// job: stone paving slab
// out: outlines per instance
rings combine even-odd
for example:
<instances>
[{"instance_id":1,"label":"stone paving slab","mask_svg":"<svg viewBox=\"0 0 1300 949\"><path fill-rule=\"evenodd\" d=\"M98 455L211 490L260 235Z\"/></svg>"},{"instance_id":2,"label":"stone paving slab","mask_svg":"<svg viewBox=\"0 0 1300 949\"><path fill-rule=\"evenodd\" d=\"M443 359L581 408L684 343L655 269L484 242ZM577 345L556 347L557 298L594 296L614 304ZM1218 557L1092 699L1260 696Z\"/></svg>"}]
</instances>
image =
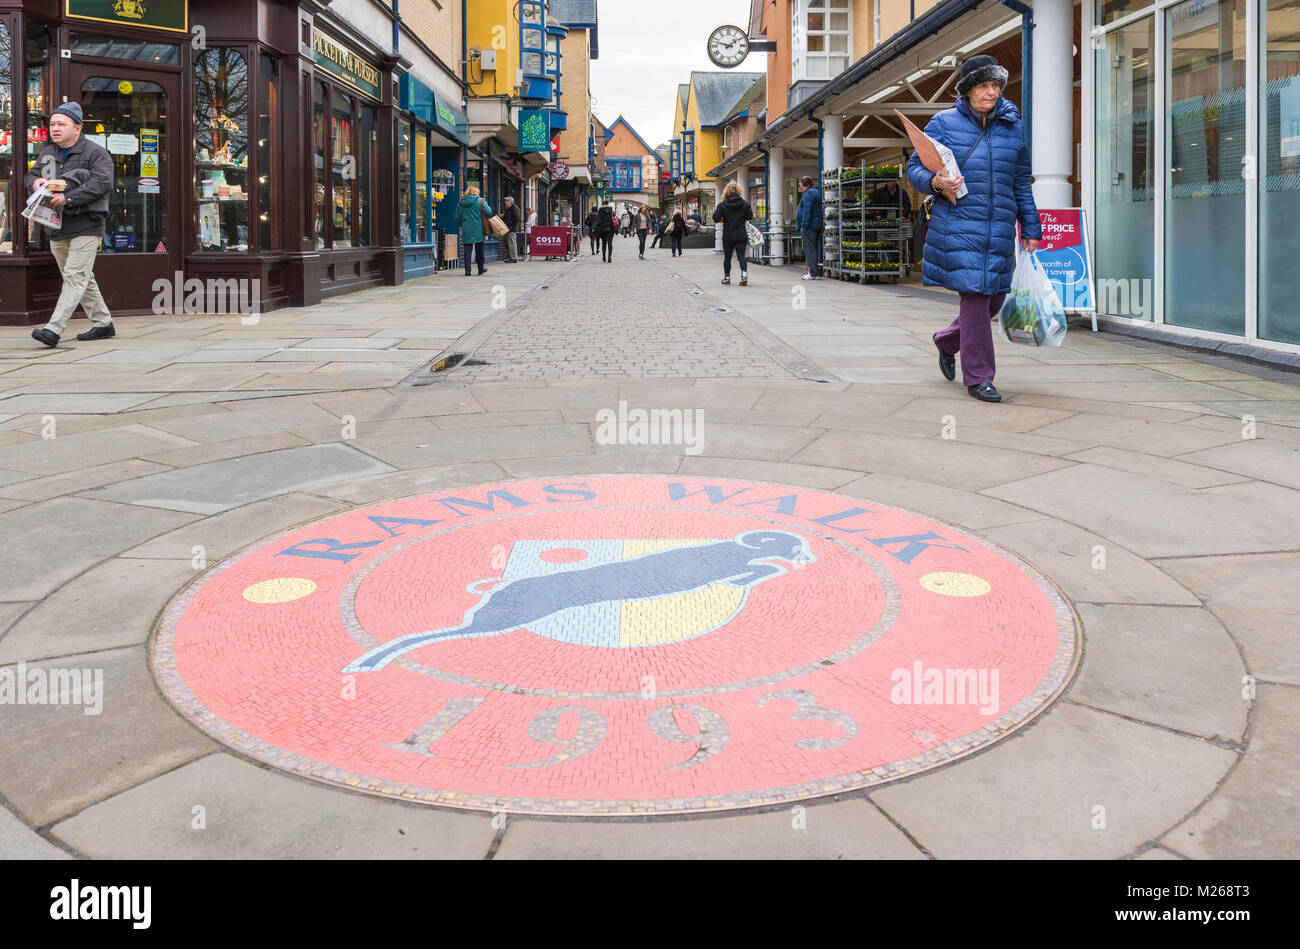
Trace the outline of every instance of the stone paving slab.
<instances>
[{"instance_id":1,"label":"stone paving slab","mask_svg":"<svg viewBox=\"0 0 1300 949\"><path fill-rule=\"evenodd\" d=\"M490 815L468 815L408 805L329 789L275 773L224 753L209 755L87 809L50 829L53 835L89 857L128 859L484 859L496 834ZM202 808L203 828L195 829L195 807Z\"/></svg>"},{"instance_id":2,"label":"stone paving slab","mask_svg":"<svg viewBox=\"0 0 1300 949\"><path fill-rule=\"evenodd\" d=\"M849 800L814 804L759 814L677 822L560 824L520 818L509 821L495 859L880 859L925 859L925 855L862 796Z\"/></svg>"},{"instance_id":3,"label":"stone paving slab","mask_svg":"<svg viewBox=\"0 0 1300 949\"><path fill-rule=\"evenodd\" d=\"M0 746L0 793L34 826L40 827L212 751L214 743L171 712L154 685L141 647L73 656L36 664L33 668L89 669L102 671L103 713L86 715L84 707L68 705L0 705L0 726L7 738Z\"/></svg>"},{"instance_id":4,"label":"stone paving slab","mask_svg":"<svg viewBox=\"0 0 1300 949\"><path fill-rule=\"evenodd\" d=\"M0 546L0 598L11 601L40 599L100 561L146 539L168 531L193 520L193 515L178 512L133 508L80 497L68 497L29 505L0 514L0 536L22 540Z\"/></svg>"},{"instance_id":5,"label":"stone paving slab","mask_svg":"<svg viewBox=\"0 0 1300 949\"><path fill-rule=\"evenodd\" d=\"M19 818L6 808L0 808L0 861L9 860L49 860L72 859L70 854L37 834Z\"/></svg>"},{"instance_id":6,"label":"stone paving slab","mask_svg":"<svg viewBox=\"0 0 1300 949\"><path fill-rule=\"evenodd\" d=\"M1257 689L1250 750L1216 795L1184 823L1168 832L1160 841L1173 851L1197 859L1260 859L1270 854L1293 854L1300 850L1300 797L1294 793L1296 778L1296 748L1300 746L1300 692L1290 687L1265 685Z\"/></svg>"},{"instance_id":7,"label":"stone paving slab","mask_svg":"<svg viewBox=\"0 0 1300 949\"><path fill-rule=\"evenodd\" d=\"M89 496L131 504L211 515L249 503L283 494L393 470L390 466L347 446L335 444L287 449L204 464L189 468L147 476L93 492Z\"/></svg>"}]
</instances>

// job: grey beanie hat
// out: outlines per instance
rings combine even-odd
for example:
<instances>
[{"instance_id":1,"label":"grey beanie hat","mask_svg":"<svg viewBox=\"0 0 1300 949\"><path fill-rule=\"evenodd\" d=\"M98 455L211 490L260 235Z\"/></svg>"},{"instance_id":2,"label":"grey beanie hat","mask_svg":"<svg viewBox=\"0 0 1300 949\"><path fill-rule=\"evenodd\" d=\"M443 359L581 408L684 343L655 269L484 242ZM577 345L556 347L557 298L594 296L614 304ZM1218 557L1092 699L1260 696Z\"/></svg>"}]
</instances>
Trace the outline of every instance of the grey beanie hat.
<instances>
[{"instance_id":1,"label":"grey beanie hat","mask_svg":"<svg viewBox=\"0 0 1300 949\"><path fill-rule=\"evenodd\" d=\"M78 102L70 101L61 104L53 110L52 115L57 114L63 114L69 117L78 126L84 125L82 108Z\"/></svg>"},{"instance_id":2,"label":"grey beanie hat","mask_svg":"<svg viewBox=\"0 0 1300 949\"><path fill-rule=\"evenodd\" d=\"M1006 68L998 64L991 55L979 55L968 58L962 65L957 89L958 97L966 97L972 89L985 82L992 81L997 82L1004 89L1010 76Z\"/></svg>"}]
</instances>

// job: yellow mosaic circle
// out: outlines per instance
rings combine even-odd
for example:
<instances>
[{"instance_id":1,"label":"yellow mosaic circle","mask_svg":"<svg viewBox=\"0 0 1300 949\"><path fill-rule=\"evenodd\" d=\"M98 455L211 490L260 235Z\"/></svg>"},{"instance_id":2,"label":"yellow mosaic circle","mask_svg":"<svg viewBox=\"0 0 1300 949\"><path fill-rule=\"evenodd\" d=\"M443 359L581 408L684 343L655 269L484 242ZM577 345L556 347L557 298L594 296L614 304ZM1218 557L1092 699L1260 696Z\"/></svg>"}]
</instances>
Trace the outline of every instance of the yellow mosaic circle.
<instances>
[{"instance_id":1,"label":"yellow mosaic circle","mask_svg":"<svg viewBox=\"0 0 1300 949\"><path fill-rule=\"evenodd\" d=\"M265 604L285 603L300 599L313 593L317 588L317 584L309 579L287 577L264 580L249 586L242 592L243 598L251 602Z\"/></svg>"},{"instance_id":2,"label":"yellow mosaic circle","mask_svg":"<svg viewBox=\"0 0 1300 949\"><path fill-rule=\"evenodd\" d=\"M958 597L974 597L984 595L991 591L991 585L985 580L975 575L950 572L938 572L925 575L918 580L922 587L937 594Z\"/></svg>"}]
</instances>

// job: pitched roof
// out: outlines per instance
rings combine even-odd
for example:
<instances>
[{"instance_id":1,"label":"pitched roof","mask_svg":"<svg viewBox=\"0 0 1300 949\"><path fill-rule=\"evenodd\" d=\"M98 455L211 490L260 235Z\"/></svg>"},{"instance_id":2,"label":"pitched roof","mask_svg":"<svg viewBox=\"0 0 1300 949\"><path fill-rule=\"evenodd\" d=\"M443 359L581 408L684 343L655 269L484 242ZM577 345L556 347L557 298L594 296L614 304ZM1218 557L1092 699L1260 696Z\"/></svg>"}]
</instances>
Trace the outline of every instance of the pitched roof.
<instances>
[{"instance_id":1,"label":"pitched roof","mask_svg":"<svg viewBox=\"0 0 1300 949\"><path fill-rule=\"evenodd\" d=\"M761 78L765 78L766 74L757 72L738 73L732 72L710 72L698 71L691 74L691 83L694 89L700 126L706 128L719 126L743 95Z\"/></svg>"},{"instance_id":2,"label":"pitched roof","mask_svg":"<svg viewBox=\"0 0 1300 949\"><path fill-rule=\"evenodd\" d=\"M610 126L610 133L612 134L614 127L620 124L624 125L631 133L649 153L655 154L655 150L643 139L621 114Z\"/></svg>"},{"instance_id":3,"label":"pitched roof","mask_svg":"<svg viewBox=\"0 0 1300 949\"><path fill-rule=\"evenodd\" d=\"M766 83L766 77L764 73L758 81L754 82L733 106L720 124L724 124L739 114L748 110L752 110L753 106L760 101L765 103Z\"/></svg>"},{"instance_id":4,"label":"pitched roof","mask_svg":"<svg viewBox=\"0 0 1300 949\"><path fill-rule=\"evenodd\" d=\"M690 86L688 83L678 85L678 93L683 117L687 113L689 94Z\"/></svg>"},{"instance_id":5,"label":"pitched roof","mask_svg":"<svg viewBox=\"0 0 1300 949\"><path fill-rule=\"evenodd\" d=\"M553 21L561 26L572 28L590 28L591 50L591 59L598 59L599 54L597 0L550 0L548 7L548 20Z\"/></svg>"}]
</instances>

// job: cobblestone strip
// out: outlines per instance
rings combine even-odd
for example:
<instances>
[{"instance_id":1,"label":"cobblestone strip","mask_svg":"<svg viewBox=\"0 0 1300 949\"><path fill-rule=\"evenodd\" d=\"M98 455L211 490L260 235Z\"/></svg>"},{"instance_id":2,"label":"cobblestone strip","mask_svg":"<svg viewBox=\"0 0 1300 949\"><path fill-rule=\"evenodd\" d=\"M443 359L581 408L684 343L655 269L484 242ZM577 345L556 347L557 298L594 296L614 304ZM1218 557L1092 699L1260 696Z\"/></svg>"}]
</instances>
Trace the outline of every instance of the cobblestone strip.
<instances>
[{"instance_id":1,"label":"cobblestone strip","mask_svg":"<svg viewBox=\"0 0 1300 949\"><path fill-rule=\"evenodd\" d=\"M467 355L456 367L431 373L438 360L409 379L406 383L467 385L527 379L810 378L826 373L737 311L722 308L697 286L652 260L638 260L633 244L616 241L615 262L607 264L594 257L580 258L572 268L526 296L513 310L504 310L457 341L447 352Z\"/></svg>"}]
</instances>

